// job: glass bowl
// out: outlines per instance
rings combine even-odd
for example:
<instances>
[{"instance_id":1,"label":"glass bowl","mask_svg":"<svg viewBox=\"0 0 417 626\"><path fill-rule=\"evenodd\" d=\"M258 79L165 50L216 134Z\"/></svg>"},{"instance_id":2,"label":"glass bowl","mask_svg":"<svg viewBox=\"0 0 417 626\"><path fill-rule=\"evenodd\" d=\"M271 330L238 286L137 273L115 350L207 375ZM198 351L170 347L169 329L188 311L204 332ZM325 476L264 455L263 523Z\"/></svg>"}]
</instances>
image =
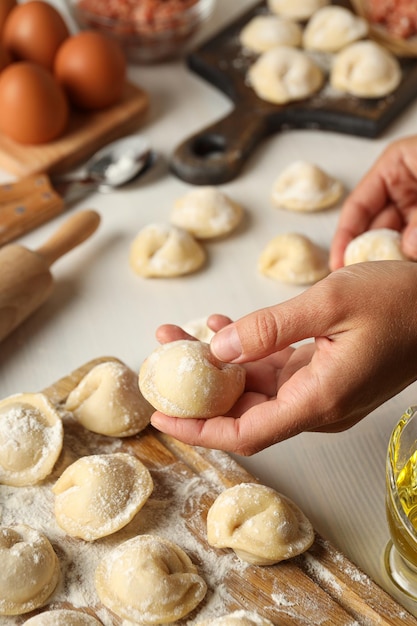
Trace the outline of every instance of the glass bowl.
<instances>
[{"instance_id":1,"label":"glass bowl","mask_svg":"<svg viewBox=\"0 0 417 626\"><path fill-rule=\"evenodd\" d=\"M203 24L211 16L216 0L68 0L69 9L75 21L81 29L97 30L113 37L121 44L128 58L133 61L148 63L164 60L181 55Z\"/></svg>"}]
</instances>

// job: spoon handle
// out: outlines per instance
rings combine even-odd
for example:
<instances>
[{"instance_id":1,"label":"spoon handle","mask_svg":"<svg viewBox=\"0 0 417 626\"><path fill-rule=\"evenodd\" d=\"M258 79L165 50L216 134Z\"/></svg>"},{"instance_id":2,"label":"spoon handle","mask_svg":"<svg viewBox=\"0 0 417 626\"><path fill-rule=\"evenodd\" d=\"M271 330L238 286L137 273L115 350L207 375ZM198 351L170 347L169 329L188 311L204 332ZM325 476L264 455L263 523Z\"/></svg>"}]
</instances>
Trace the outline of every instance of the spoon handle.
<instances>
[{"instance_id":1,"label":"spoon handle","mask_svg":"<svg viewBox=\"0 0 417 626\"><path fill-rule=\"evenodd\" d=\"M62 213L64 209L64 200L54 189L48 176L44 174L38 174L23 178L12 183L0 184L0 246L5 244L21 236Z\"/></svg>"}]
</instances>

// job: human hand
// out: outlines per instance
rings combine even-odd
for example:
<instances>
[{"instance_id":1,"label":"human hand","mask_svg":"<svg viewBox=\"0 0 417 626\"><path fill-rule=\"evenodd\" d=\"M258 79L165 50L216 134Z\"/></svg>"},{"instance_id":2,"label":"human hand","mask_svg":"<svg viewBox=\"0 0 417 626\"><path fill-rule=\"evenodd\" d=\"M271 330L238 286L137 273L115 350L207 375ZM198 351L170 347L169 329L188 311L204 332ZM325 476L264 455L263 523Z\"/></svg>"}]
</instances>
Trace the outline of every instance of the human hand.
<instances>
[{"instance_id":1,"label":"human hand","mask_svg":"<svg viewBox=\"0 0 417 626\"><path fill-rule=\"evenodd\" d=\"M402 232L402 246L404 254L412 260L417 260L417 135L396 141L389 145L346 200L341 212L337 229L332 242L330 253L330 268L334 270L342 267L345 249L351 240L368 230L379 228L389 228Z\"/></svg>"},{"instance_id":2,"label":"human hand","mask_svg":"<svg viewBox=\"0 0 417 626\"><path fill-rule=\"evenodd\" d=\"M298 296L283 303L254 312L232 323L226 318L214 317L210 320L223 329L217 332L211 343L213 353L223 361L245 364L247 371L246 390L227 416L221 416L205 420L172 418L155 411L151 421L155 427L187 443L248 455L304 431L319 431L336 432L350 427L417 379L417 267L414 263L382 261L349 266L333 273ZM181 338L182 331L176 327L163 326L157 336L163 341ZM311 338L315 341L301 344L294 349L290 345Z\"/></svg>"}]
</instances>

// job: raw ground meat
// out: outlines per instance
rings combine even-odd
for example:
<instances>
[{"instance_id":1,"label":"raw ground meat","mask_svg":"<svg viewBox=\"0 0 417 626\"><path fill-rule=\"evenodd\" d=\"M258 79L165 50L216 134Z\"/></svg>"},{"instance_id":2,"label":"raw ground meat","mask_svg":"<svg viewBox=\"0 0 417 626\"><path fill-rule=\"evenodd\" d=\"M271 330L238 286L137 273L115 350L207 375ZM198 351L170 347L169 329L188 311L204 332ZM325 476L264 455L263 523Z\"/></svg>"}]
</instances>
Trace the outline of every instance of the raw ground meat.
<instances>
[{"instance_id":1,"label":"raw ground meat","mask_svg":"<svg viewBox=\"0 0 417 626\"><path fill-rule=\"evenodd\" d=\"M91 13L105 17L128 22L133 24L140 30L148 31L164 29L168 29L176 26L178 18L180 18L182 13L198 2L198 0L79 0L78 4L82 9Z\"/></svg>"},{"instance_id":2,"label":"raw ground meat","mask_svg":"<svg viewBox=\"0 0 417 626\"><path fill-rule=\"evenodd\" d=\"M417 0L366 0L366 7L367 16L370 22L383 25L387 30L389 34L399 38L406 39L417 34Z\"/></svg>"}]
</instances>

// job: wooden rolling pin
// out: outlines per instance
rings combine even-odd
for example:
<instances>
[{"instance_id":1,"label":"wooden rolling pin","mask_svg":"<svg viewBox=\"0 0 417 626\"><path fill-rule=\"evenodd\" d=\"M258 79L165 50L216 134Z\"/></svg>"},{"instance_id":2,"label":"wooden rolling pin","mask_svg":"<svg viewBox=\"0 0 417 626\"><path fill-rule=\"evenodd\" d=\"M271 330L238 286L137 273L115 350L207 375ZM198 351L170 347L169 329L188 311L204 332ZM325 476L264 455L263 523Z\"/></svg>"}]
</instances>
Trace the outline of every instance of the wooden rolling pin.
<instances>
[{"instance_id":1,"label":"wooden rolling pin","mask_svg":"<svg viewBox=\"0 0 417 626\"><path fill-rule=\"evenodd\" d=\"M12 332L17 326L42 305L51 293L53 286L53 277L50 271L50 266L59 258L85 240L97 229L100 221L100 215L91 209L74 213L53 235L46 243L36 250L32 251L18 244L8 244L0 249L0 342Z\"/></svg>"}]
</instances>

